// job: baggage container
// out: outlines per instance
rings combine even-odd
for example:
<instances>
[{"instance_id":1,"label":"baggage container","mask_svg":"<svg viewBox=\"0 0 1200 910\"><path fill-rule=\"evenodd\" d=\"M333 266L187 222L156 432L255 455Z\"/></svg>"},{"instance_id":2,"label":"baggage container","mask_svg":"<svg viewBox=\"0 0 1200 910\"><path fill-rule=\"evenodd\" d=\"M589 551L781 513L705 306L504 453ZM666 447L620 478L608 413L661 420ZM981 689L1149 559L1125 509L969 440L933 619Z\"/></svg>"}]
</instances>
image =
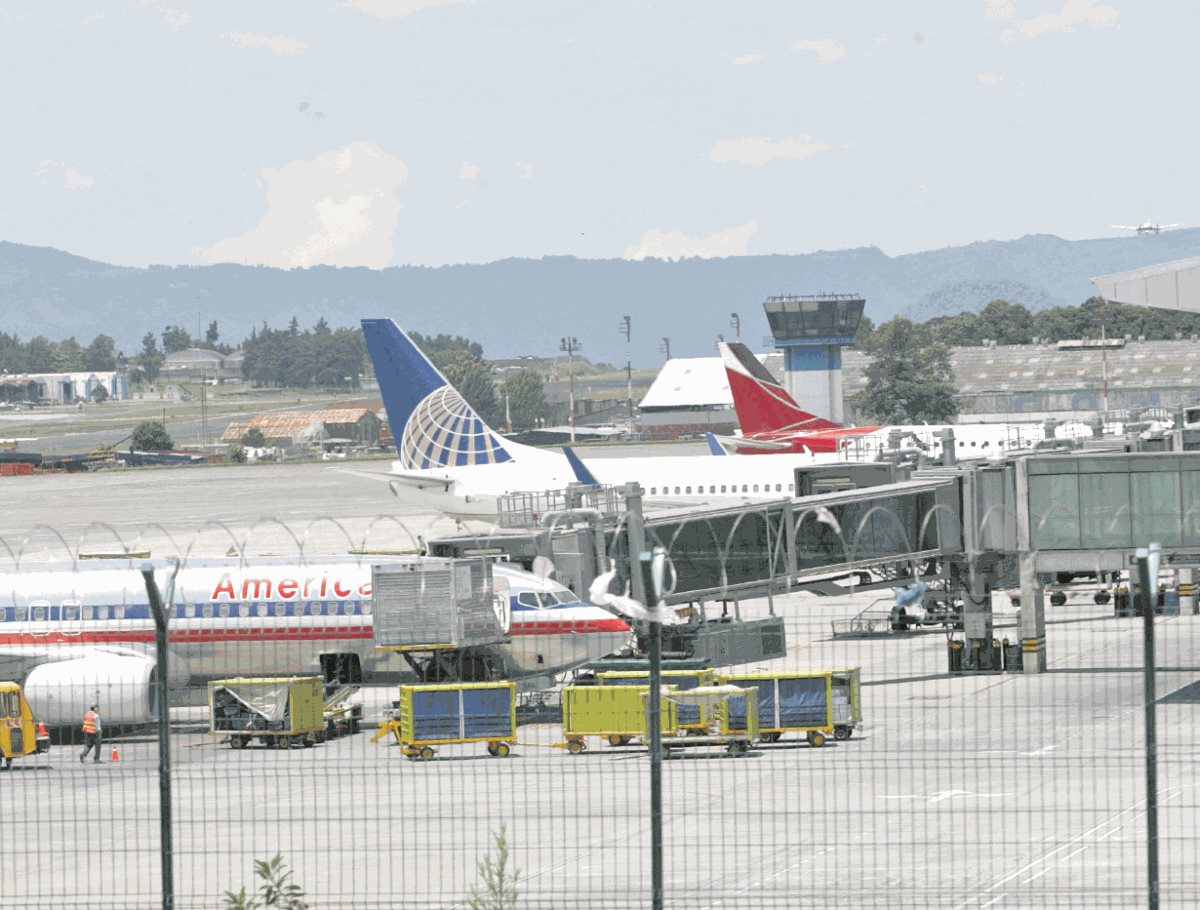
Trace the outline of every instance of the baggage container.
<instances>
[{"instance_id":1,"label":"baggage container","mask_svg":"<svg viewBox=\"0 0 1200 910\"><path fill-rule=\"evenodd\" d=\"M758 708L761 741L776 742L787 732L805 733L810 745L820 748L834 732L833 701L833 670L790 672L721 675L720 683L744 687L755 686L759 692ZM723 732L746 730L746 718L738 703L731 701L723 715Z\"/></svg>"},{"instance_id":2,"label":"baggage container","mask_svg":"<svg viewBox=\"0 0 1200 910\"><path fill-rule=\"evenodd\" d=\"M684 691L700 687L707 687L716 685L716 671L709 669L692 669L688 670L662 670L661 675L662 683ZM683 730L707 732L716 715L714 708L708 705L677 702L677 726ZM605 671L595 675L600 686L627 685L648 686L649 671Z\"/></svg>"},{"instance_id":3,"label":"baggage container","mask_svg":"<svg viewBox=\"0 0 1200 910\"><path fill-rule=\"evenodd\" d=\"M372 565L372 597L374 638L377 647L400 650L457 649L503 642L508 631L504 621L508 611L498 607L493 589L491 563L482 559L415 558L410 562Z\"/></svg>"},{"instance_id":4,"label":"baggage container","mask_svg":"<svg viewBox=\"0 0 1200 910\"><path fill-rule=\"evenodd\" d=\"M714 685L696 687L686 690L672 689L667 695L668 699L682 706L705 708L707 716L713 719L704 730L689 730L687 735L664 736L662 740L663 758L670 758L677 750L709 746L721 746L734 757L748 754L755 740L760 738L758 706L759 689L755 686ZM733 729L724 719L732 712L742 719L738 729Z\"/></svg>"},{"instance_id":5,"label":"baggage container","mask_svg":"<svg viewBox=\"0 0 1200 910\"><path fill-rule=\"evenodd\" d=\"M210 711L210 733L228 735L231 749L243 749L256 739L267 747L286 748L296 744L310 747L324 738L325 727L323 685L321 676L292 677L236 678L212 681L207 685Z\"/></svg>"},{"instance_id":6,"label":"baggage container","mask_svg":"<svg viewBox=\"0 0 1200 910\"><path fill-rule=\"evenodd\" d=\"M393 732L404 754L411 759L430 759L436 754L435 745L486 742L488 753L495 757L507 757L516 741L516 688L514 682L507 682L401 685Z\"/></svg>"},{"instance_id":7,"label":"baggage container","mask_svg":"<svg viewBox=\"0 0 1200 910\"><path fill-rule=\"evenodd\" d=\"M848 739L853 735L853 730L862 724L861 699L861 673L859 667L839 668L831 670L832 680L833 718L835 739L840 741Z\"/></svg>"},{"instance_id":8,"label":"baggage container","mask_svg":"<svg viewBox=\"0 0 1200 910\"><path fill-rule=\"evenodd\" d=\"M648 731L647 714L648 685L565 686L562 691L562 705L563 729L565 742L560 745L575 755L585 750L587 736L598 736L615 746L627 744L637 737L645 737ZM660 729L664 736L674 735L678 729L676 704L666 697L675 687L666 685L662 689Z\"/></svg>"}]
</instances>

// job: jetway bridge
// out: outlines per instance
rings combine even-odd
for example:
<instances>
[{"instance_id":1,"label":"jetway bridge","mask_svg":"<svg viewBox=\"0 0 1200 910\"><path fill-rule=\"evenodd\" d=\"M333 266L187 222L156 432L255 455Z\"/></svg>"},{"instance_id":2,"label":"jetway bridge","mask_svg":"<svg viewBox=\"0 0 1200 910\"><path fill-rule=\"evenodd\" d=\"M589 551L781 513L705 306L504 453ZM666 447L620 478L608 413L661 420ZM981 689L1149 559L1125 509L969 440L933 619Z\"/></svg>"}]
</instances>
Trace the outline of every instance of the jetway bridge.
<instances>
[{"instance_id":1,"label":"jetway bridge","mask_svg":"<svg viewBox=\"0 0 1200 910\"><path fill-rule=\"evenodd\" d=\"M647 500L644 524L647 547L663 546L671 566L664 602L681 606L720 602L726 618L731 601L736 620L741 599L767 597L772 606L775 595L804 589L825 595L930 581L957 607L968 655L978 651L986 669L992 669L992 590L1020 587L1022 669L1035 673L1046 669L1044 583L1064 573L1096 575L1130 571L1135 550L1153 540L1163 545L1163 568L1176 572L1182 591L1192 590L1192 572L1200 563L1200 452L1102 452L1078 450L1019 456L915 471L870 471L858 466L822 466L823 481L816 484L798 468L796 490L835 489L814 495L717 508L700 505L658 510ZM628 566L628 516L623 499L641 492L634 484L621 488L573 488L563 492L513 495L501 503L501 527L491 533L429 541L429 553L438 556L502 556L532 567L552 565L558 579L582 594L600 571Z\"/></svg>"}]
</instances>

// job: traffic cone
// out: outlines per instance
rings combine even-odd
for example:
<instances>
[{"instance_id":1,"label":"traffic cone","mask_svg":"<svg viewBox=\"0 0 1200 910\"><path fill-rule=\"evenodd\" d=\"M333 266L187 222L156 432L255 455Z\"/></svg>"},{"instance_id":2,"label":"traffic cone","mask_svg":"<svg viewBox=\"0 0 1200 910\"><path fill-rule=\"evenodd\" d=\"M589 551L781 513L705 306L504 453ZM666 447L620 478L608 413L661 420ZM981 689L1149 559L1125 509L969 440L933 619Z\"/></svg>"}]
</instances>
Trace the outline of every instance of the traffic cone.
<instances>
[{"instance_id":1,"label":"traffic cone","mask_svg":"<svg viewBox=\"0 0 1200 910\"><path fill-rule=\"evenodd\" d=\"M40 737L48 737L48 733L45 726L44 722L38 720L37 727L37 735Z\"/></svg>"},{"instance_id":2,"label":"traffic cone","mask_svg":"<svg viewBox=\"0 0 1200 910\"><path fill-rule=\"evenodd\" d=\"M114 743L111 748L110 761L113 762L117 762L120 760L118 750L116 744Z\"/></svg>"}]
</instances>

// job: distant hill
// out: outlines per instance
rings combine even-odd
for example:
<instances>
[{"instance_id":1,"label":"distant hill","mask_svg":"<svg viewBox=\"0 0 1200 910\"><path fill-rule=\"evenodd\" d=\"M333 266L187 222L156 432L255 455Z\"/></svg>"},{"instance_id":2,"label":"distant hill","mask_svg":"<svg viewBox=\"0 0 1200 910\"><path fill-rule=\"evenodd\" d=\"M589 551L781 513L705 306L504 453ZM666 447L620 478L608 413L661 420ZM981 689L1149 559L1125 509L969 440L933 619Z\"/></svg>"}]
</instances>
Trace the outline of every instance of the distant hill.
<instances>
[{"instance_id":1,"label":"distant hill","mask_svg":"<svg viewBox=\"0 0 1200 910\"><path fill-rule=\"evenodd\" d=\"M323 267L291 271L235 265L130 268L110 266L51 249L0 242L0 329L26 339L41 334L56 341L72 335L84 345L101 332L112 336L128 355L138 352L142 335L176 323L193 333L217 319L223 341L236 344L263 322L284 327L294 315L305 328L323 317L333 327L354 326L361 317L391 316L406 329L463 335L482 342L486 357L555 356L562 336L575 335L589 360L623 364L625 347L617 326L624 314L632 315L634 365L649 366L660 362L662 337L668 337L675 357L711 354L718 334L731 335L730 313L740 313L744 339L757 349L768 332L760 302L772 294L857 293L867 298L867 313L877 324L900 312L916 319L980 308L998 296L1036 310L1055 305L1076 305L1095 293L1090 277L1195 255L1200 248L1200 228L1133 237L1072 241L1042 234L893 257L873 248L799 254L669 262L549 258L439 267L345 268Z\"/></svg>"}]
</instances>

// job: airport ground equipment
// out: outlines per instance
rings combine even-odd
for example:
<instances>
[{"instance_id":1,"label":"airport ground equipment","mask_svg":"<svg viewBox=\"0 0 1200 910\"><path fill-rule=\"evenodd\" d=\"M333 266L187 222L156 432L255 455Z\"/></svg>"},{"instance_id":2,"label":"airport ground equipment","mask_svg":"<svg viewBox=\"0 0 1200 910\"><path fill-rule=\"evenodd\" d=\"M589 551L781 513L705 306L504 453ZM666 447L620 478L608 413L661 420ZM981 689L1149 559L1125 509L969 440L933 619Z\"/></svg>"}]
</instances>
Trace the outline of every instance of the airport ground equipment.
<instances>
[{"instance_id":1,"label":"airport ground equipment","mask_svg":"<svg viewBox=\"0 0 1200 910\"><path fill-rule=\"evenodd\" d=\"M14 759L48 751L50 747L50 740L43 725L37 722L20 686L16 682L4 681L0 683L0 755L5 770L11 767Z\"/></svg>"},{"instance_id":2,"label":"airport ground equipment","mask_svg":"<svg viewBox=\"0 0 1200 910\"><path fill-rule=\"evenodd\" d=\"M707 733L714 718L713 706L701 703L693 705L677 700L677 727L686 732ZM663 683L680 691L685 691L700 687L710 687L716 684L717 673L712 669L672 670L661 671ZM630 671L608 671L597 673L596 678L600 686L628 685L648 686L649 671L634 670Z\"/></svg>"},{"instance_id":3,"label":"airport ground equipment","mask_svg":"<svg viewBox=\"0 0 1200 910\"><path fill-rule=\"evenodd\" d=\"M638 738L645 738L648 732L647 713L647 696L650 688L645 685L580 685L564 687L562 691L562 721L564 742L558 745L577 755L586 749L586 738L590 736L600 737L612 745L624 745ZM662 686L660 729L664 737L677 735L678 730L677 705L667 697L676 689L672 686Z\"/></svg>"},{"instance_id":4,"label":"airport ground equipment","mask_svg":"<svg viewBox=\"0 0 1200 910\"><path fill-rule=\"evenodd\" d=\"M345 735L352 735L358 733L362 723L362 705L350 701L351 696L359 690L359 686L330 687L326 684L323 707L324 739L330 739Z\"/></svg>"},{"instance_id":5,"label":"airport ground equipment","mask_svg":"<svg viewBox=\"0 0 1200 910\"><path fill-rule=\"evenodd\" d=\"M836 740L845 740L851 737L855 728L862 725L861 692L861 673L859 667L841 668L831 670L831 690L833 706L834 736Z\"/></svg>"},{"instance_id":6,"label":"airport ground equipment","mask_svg":"<svg viewBox=\"0 0 1200 910\"><path fill-rule=\"evenodd\" d=\"M303 745L306 749L325 737L325 724L322 680L319 676L297 677L236 678L209 682L210 733L228 735L231 749L243 749L256 739L269 748L289 748L293 745Z\"/></svg>"},{"instance_id":7,"label":"airport ground equipment","mask_svg":"<svg viewBox=\"0 0 1200 910\"><path fill-rule=\"evenodd\" d=\"M665 694L666 699L675 704L680 712L687 710L700 712L709 720L703 729L680 730L674 735L663 737L661 741L663 758L669 758L679 750L703 747L722 747L734 757L747 754L760 737L758 705L759 689L754 686L743 687L723 684L694 687L686 690L673 687ZM732 710L743 720L735 729L724 720Z\"/></svg>"},{"instance_id":8,"label":"airport ground equipment","mask_svg":"<svg viewBox=\"0 0 1200 910\"><path fill-rule=\"evenodd\" d=\"M492 757L507 757L516 741L516 685L510 682L399 685L399 701L392 719L383 723L374 741L391 732L407 758L427 760L434 757L438 745L485 742Z\"/></svg>"},{"instance_id":9,"label":"airport ground equipment","mask_svg":"<svg viewBox=\"0 0 1200 910\"><path fill-rule=\"evenodd\" d=\"M759 737L764 742L778 742L785 733L803 733L811 746L820 747L835 733L833 686L834 672L829 670L768 673L723 674L719 678L720 684L757 688ZM731 702L722 719L722 733L745 732L748 721L738 702Z\"/></svg>"}]
</instances>

